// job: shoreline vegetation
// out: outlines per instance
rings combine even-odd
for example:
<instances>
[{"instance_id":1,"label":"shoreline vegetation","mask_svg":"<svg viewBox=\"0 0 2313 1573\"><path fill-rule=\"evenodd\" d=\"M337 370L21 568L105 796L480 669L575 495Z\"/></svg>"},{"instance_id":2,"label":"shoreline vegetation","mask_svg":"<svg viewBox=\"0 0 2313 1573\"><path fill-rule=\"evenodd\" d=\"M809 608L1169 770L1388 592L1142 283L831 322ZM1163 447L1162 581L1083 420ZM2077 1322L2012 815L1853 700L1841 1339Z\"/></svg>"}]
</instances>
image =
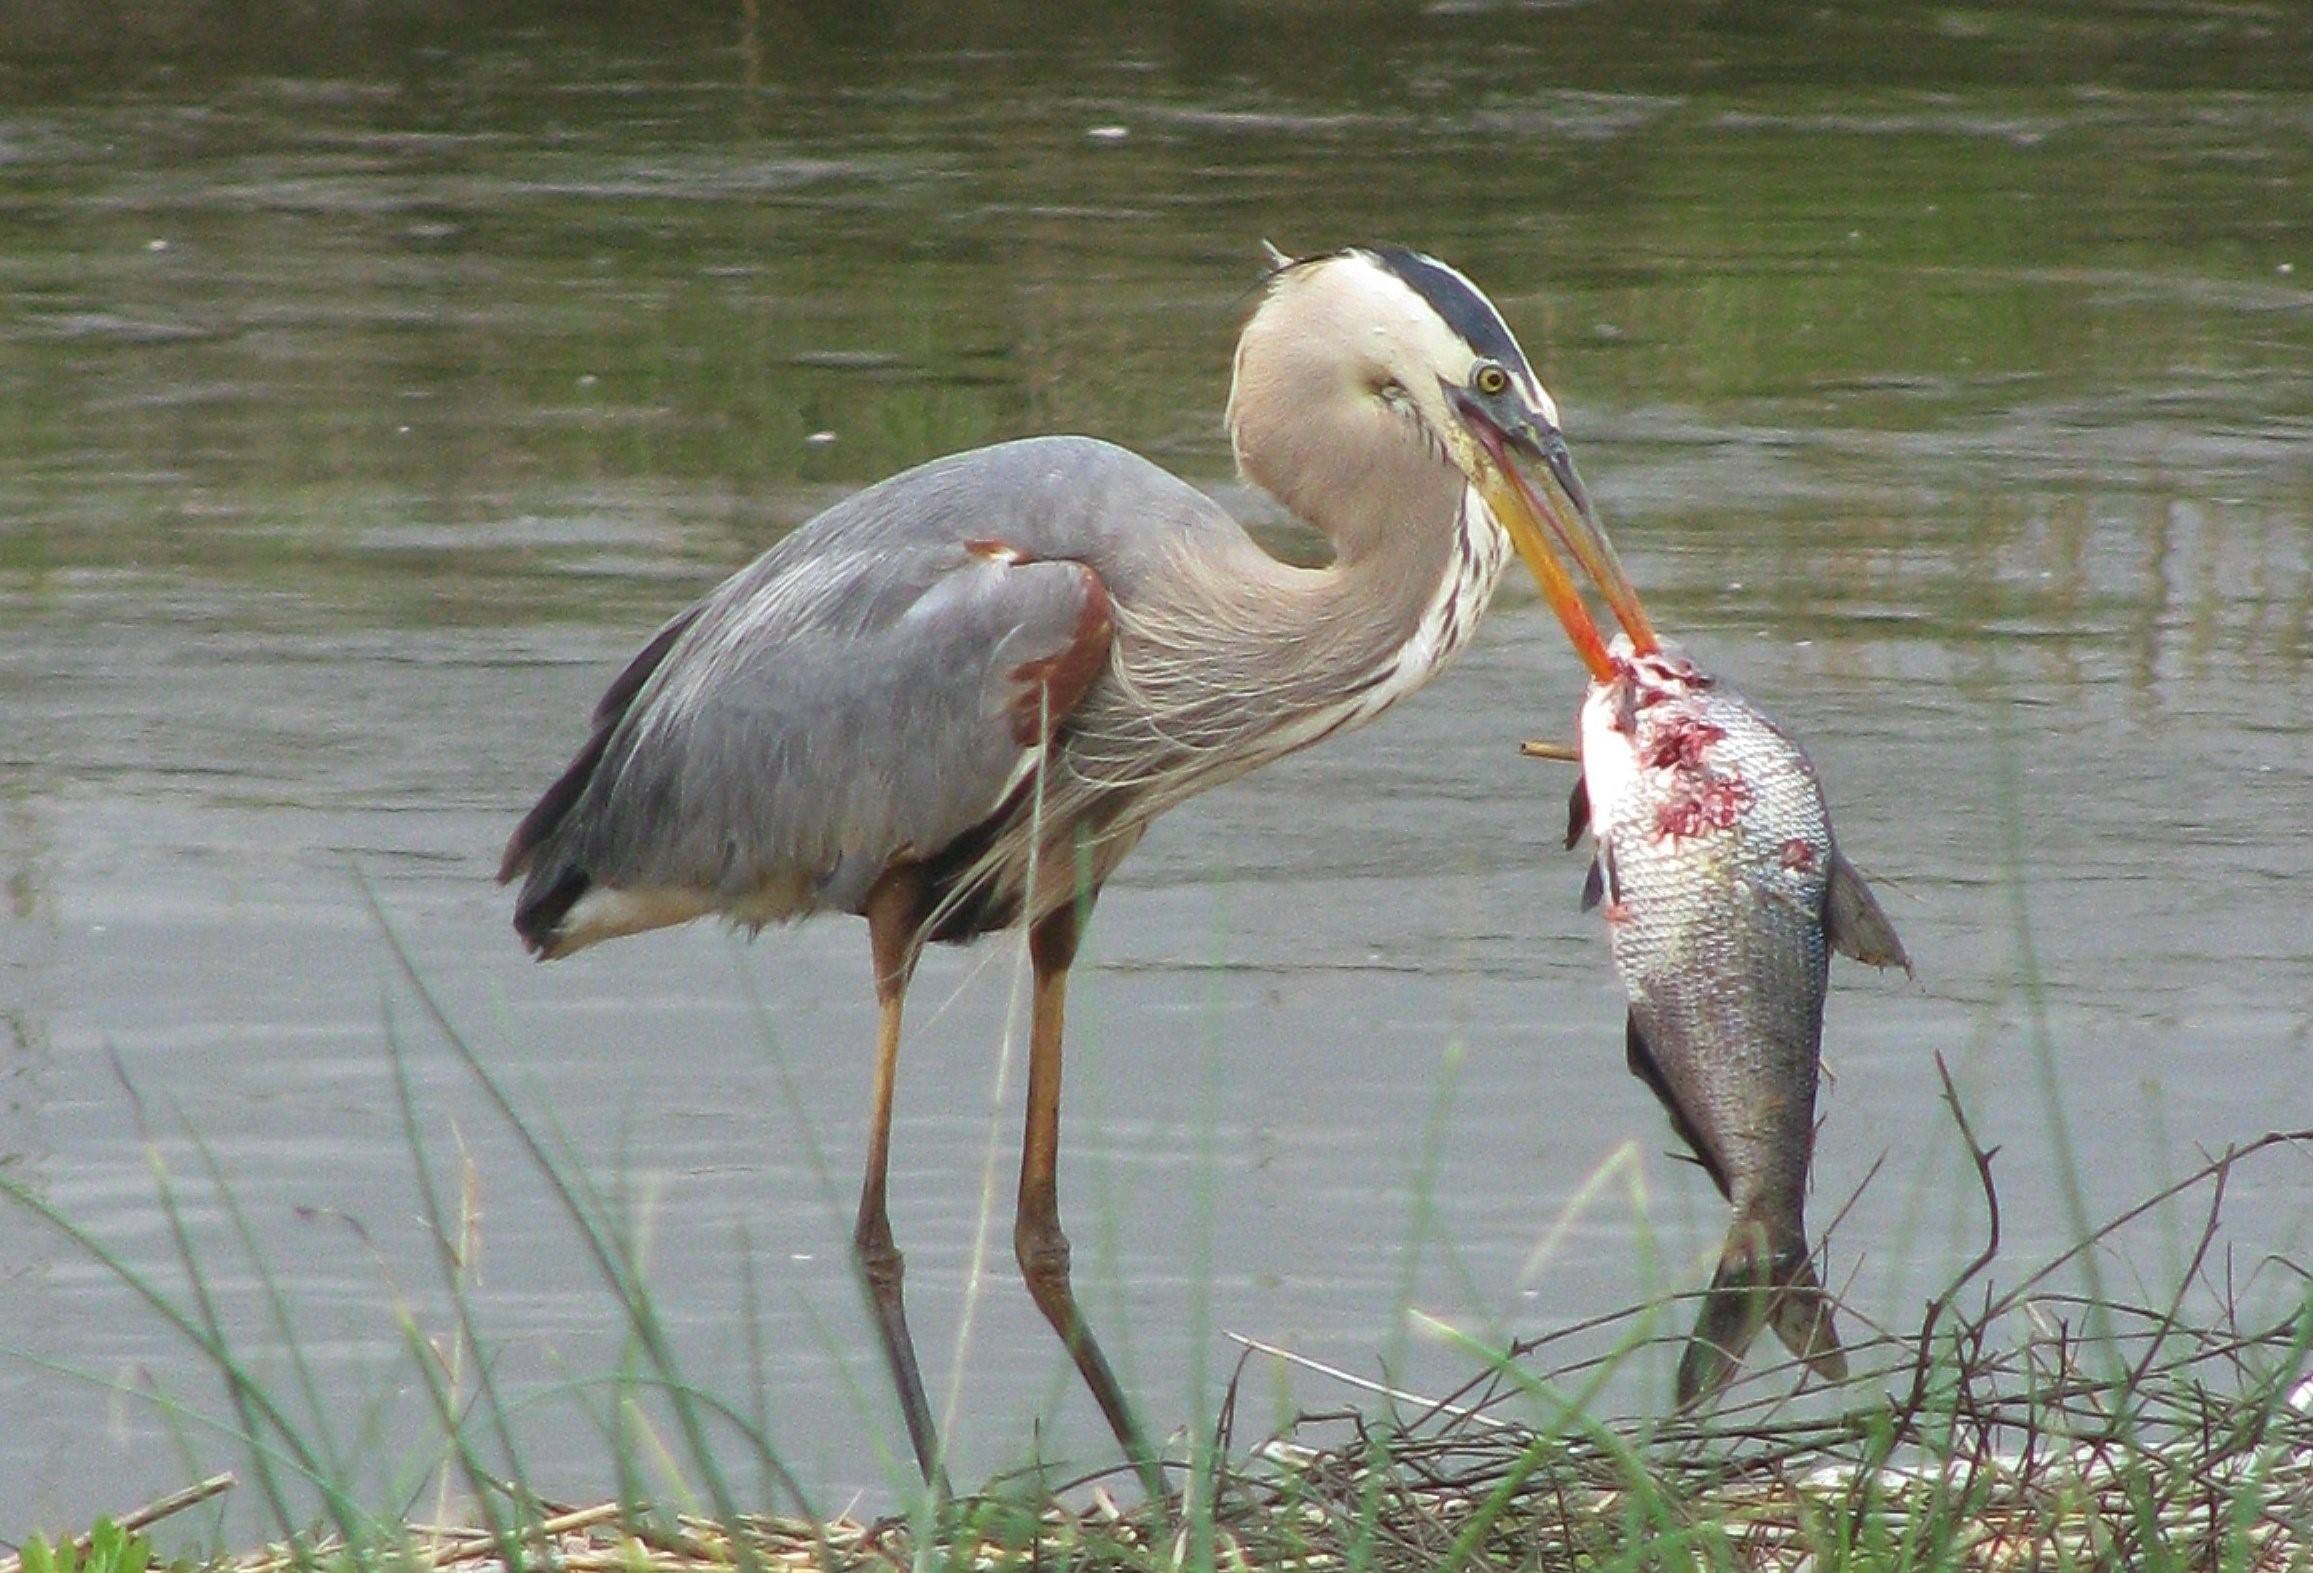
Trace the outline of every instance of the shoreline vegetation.
<instances>
[{"instance_id":1,"label":"shoreline vegetation","mask_svg":"<svg viewBox=\"0 0 2313 1573\"><path fill-rule=\"evenodd\" d=\"M688 1465L700 1484L679 1509L640 1495L588 1505L551 1500L482 1468L468 1417L452 1430L427 1518L376 1522L330 1496L313 1527L247 1552L212 1551L174 1565L230 1573L382 1567L449 1573L695 1573L894 1569L1676 1569L2210 1569L2248 1573L2313 1568L2313 1277L2302 1264L2268 1258L2237 1279L2222 1227L2228 1191L2241 1166L2313 1157L2313 1129L2272 1133L2223 1153L2003 1289L1989 1277L2000 1243L1994 1154L1977 1144L1947 1077L1945 1097L1973 1158L1987 1220L1985 1247L1910 1328L1850 1346L1856 1399L1837 1412L1800 1414L1787 1400L1797 1366L1762 1368L1709 1415L1597 1419L1586 1404L1624 1357L1668 1330L1661 1305L1636 1307L1501 1350L1433 1325L1470 1355L1476 1374L1460 1391L1421 1398L1247 1339L1211 1437L1169 1450L1174 1491L1163 1503L1120 1501L1128 1468L1063 1481L1029 1474L883 1520L746 1513L711 1458L693 1450ZM2139 1304L2060 1289L2055 1280L2140 1217L2179 1203L2201 1219L2187 1263L2164 1295ZM219 1474L62 1544L31 1539L0 1573L138 1573L162 1564L146 1532L241 1483ZM1237 1385L1254 1359L1284 1359L1336 1381L1354 1397L1259 1440L1235 1433ZM255 1486L280 1508L286 1434L249 1450ZM1554 1343L1618 1324L1626 1331L1614 1354L1551 1364ZM214 1348L240 1411L254 1420L267 1406ZM2272 1301L2274 1281L2293 1287L2294 1307L2255 1321L2248 1300ZM682 1457L696 1436L645 1442L660 1458ZM646 1345L647 1301L626 1301Z\"/></svg>"}]
</instances>

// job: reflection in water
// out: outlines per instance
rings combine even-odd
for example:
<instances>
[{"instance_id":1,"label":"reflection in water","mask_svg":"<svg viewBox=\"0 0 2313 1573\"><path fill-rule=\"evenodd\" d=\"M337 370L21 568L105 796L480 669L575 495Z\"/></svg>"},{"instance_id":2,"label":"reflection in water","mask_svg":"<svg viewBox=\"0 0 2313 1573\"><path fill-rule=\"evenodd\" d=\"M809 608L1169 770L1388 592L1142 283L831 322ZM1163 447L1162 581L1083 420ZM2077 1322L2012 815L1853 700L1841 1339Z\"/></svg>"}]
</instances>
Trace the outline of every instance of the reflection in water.
<instances>
[{"instance_id":1,"label":"reflection in water","mask_svg":"<svg viewBox=\"0 0 2313 1573\"><path fill-rule=\"evenodd\" d=\"M506 1383L532 1394L615 1364L618 1334L552 1200L414 1017L353 878L365 878L488 1063L623 1191L681 1346L703 1380L763 1398L790 1464L834 1494L876 1483L873 1347L841 1268L866 1039L857 933L827 925L742 954L692 932L544 972L521 964L488 869L526 789L576 741L563 729L656 620L836 495L932 454L1039 429L1115 437L1208 485L1295 554L1316 548L1230 481L1218 406L1256 244L1405 238L1455 258L1501 301L1565 408L1580 461L1664 623L1808 738L1851 852L1888 886L1922 982L1836 992L1817 1213L1892 1153L1840 1234L1861 1312L1900 1314L1976 1243L1955 1145L1920 1131L1943 1050L1999 1143L2013 1261L2063 1239L2067 1170L2100 1213L2210 1147L2296 1117L2308 1071L2307 642L2313 607L2310 14L2170 3L2109 26L2062 5L1853 14L1767 4L1635 28L1630 7L1096 6L1076 33L982 5L682 7L645 28L435 3L282 24L268 5L137 6L103 36L16 0L0 57L0 785L5 1167L171 1284L176 1257L111 1054L139 1089L242 1348L286 1380L282 1333L202 1174L207 1143L288 1290L338 1446L405 1480L423 1471L424 1406L379 1308L397 1294L444 1328L385 1039L406 1043L419 1127L445 1174L461 1140L483 1176L481 1311ZM1182 811L1104 902L1080 984L1069 1106L1081 1287L1160 1422L1208 1405L1223 1327L1369 1369L1403 1298L1474 1327L1526 1334L1695 1277L1721 1218L1618 1063L1618 998L1551 832L1566 781L1509 745L1565 726L1579 678L1544 620L1512 601L1455 673L1371 732ZM941 958L902 1084L896 1201L932 1388L965 1371L964 1475L1046 1448L1101 1450L999 1248L984 1294L970 1271L983 1151L1009 1167L1018 1083L993 1093L1012 955ZM220 1411L198 1362L87 1259L11 1212L0 1229L0 1523L85 1521L180 1473L155 1413L59 1372L132 1380ZM541 1398L531 1461L575 1494L603 1485L594 1428ZM2302 1195L2238 1197L2243 1258L2307 1245ZM1629 1143L1647 1189L1557 1215ZM1452 1381L1456 1359L1415 1342L1404 1374ZM2041 974L2018 976L2017 880ZM1639 1373L1618 1401L1657 1403L1668 1369ZM1428 1168L1422 1110L1451 1133Z\"/></svg>"}]
</instances>

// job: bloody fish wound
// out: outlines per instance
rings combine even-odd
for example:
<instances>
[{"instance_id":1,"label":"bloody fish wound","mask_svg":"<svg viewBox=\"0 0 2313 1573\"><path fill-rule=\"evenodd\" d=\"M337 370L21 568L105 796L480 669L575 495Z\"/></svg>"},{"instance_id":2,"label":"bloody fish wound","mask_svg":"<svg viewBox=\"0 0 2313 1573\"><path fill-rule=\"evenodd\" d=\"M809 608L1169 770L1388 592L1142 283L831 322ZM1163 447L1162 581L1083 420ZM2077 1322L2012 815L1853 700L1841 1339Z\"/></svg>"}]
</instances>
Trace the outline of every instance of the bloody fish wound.
<instances>
[{"instance_id":1,"label":"bloody fish wound","mask_svg":"<svg viewBox=\"0 0 2313 1573\"><path fill-rule=\"evenodd\" d=\"M1604 904L1615 965L1629 1000L1626 1046L1629 1067L1663 1102L1675 1130L1733 1207L1732 1228L1676 1379L1682 1409L1713 1395L1731 1379L1748 1345L1764 1325L1823 1379L1842 1380L1846 1370L1828 1300L1811 1263L1803 1212L1813 1141L1820 1038L1830 950L1880 966L1910 965L1898 938L1859 874L1838 852L1814 767L1796 742L1754 705L1665 644L1639 650L1624 636L1612 644L1612 674L1592 681L1580 714L1581 779L1573 790L1567 846L1589 829L1597 845L1582 904Z\"/></svg>"}]
</instances>

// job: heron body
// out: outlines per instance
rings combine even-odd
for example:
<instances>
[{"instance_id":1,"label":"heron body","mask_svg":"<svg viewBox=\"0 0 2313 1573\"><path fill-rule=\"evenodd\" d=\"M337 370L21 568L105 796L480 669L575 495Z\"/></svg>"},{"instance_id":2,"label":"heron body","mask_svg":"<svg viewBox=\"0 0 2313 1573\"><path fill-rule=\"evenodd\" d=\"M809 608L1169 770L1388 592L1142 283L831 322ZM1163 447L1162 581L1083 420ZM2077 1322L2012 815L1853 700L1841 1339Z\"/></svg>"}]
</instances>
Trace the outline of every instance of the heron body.
<instances>
[{"instance_id":1,"label":"heron body","mask_svg":"<svg viewBox=\"0 0 2313 1573\"><path fill-rule=\"evenodd\" d=\"M1279 562L1204 494L1134 454L1087 437L1034 437L947 457L888 478L802 525L660 630L604 694L590 739L512 835L499 877L521 880L514 925L533 952L550 960L604 939L713 914L755 928L830 910L867 917L880 1013L867 1168L854 1243L920 1463L936 1479L938 1449L906 1323L883 1189L902 1000L920 946L1025 925L1036 978L1016 1251L1032 1292L1152 1487L1162 1476L1071 1294L1055 1181L1064 986L1083 921L1105 880L1164 807L1375 716L1436 674L1467 643L1515 546L1564 618L1573 592L1557 552L1568 552L1632 606L1556 431L1556 411L1492 304L1453 269L1409 251L1354 250L1279 266L1269 277L1237 348L1227 424L1241 471L1332 542L1333 561L1313 569ZM1567 623L1588 660L1600 641Z\"/></svg>"},{"instance_id":2,"label":"heron body","mask_svg":"<svg viewBox=\"0 0 2313 1573\"><path fill-rule=\"evenodd\" d=\"M1082 437L1013 442L934 461L883 482L810 521L664 628L605 697L592 743L515 839L526 873L516 923L533 948L554 957L605 938L716 912L755 927L820 911L861 912L873 883L898 862L921 865L937 899L936 939L965 939L1074 900L1080 839L1099 884L1160 808L1334 731L1361 724L1435 673L1465 644L1500 575L1508 544L1464 487L1440 503L1452 527L1432 543L1391 536L1379 562L1311 569L1280 564L1204 494L1124 449ZM1332 603L1381 591L1396 603L1390 620L1340 624ZM1293 604L1305 614L1292 628L1248 617L1254 604ZM1029 867L1066 847L1033 900ZM1187 643L1201 628L1226 630L1227 646Z\"/></svg>"}]
</instances>

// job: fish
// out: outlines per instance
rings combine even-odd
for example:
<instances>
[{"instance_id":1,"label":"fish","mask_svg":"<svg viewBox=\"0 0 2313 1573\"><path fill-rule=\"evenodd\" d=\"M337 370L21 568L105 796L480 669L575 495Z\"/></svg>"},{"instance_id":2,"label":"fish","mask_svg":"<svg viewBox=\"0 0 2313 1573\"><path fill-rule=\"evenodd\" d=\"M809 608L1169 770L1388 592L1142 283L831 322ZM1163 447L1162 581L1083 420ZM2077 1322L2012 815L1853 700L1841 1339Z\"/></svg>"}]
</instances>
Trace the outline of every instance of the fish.
<instances>
[{"instance_id":1,"label":"fish","mask_svg":"<svg viewBox=\"0 0 2313 1573\"><path fill-rule=\"evenodd\" d=\"M1821 1037L1830 952L1911 972L1909 956L1864 879L1839 851L1816 770L1800 744L1767 713L1667 643L1638 655L1626 635L1612 644L1613 678L1592 681L1579 711L1579 774L1569 805L1568 848L1589 831L1596 849L1583 890L1583 909L1603 906L1615 968L1628 1000L1627 1066L1662 1102L1674 1131L1733 1208L1731 1227L1676 1376L1677 1407L1689 1410L1724 1389L1763 1326L1824 1381L1843 1381L1846 1367L1830 1304L1812 1261L1803 1213L1814 1142Z\"/></svg>"}]
</instances>

